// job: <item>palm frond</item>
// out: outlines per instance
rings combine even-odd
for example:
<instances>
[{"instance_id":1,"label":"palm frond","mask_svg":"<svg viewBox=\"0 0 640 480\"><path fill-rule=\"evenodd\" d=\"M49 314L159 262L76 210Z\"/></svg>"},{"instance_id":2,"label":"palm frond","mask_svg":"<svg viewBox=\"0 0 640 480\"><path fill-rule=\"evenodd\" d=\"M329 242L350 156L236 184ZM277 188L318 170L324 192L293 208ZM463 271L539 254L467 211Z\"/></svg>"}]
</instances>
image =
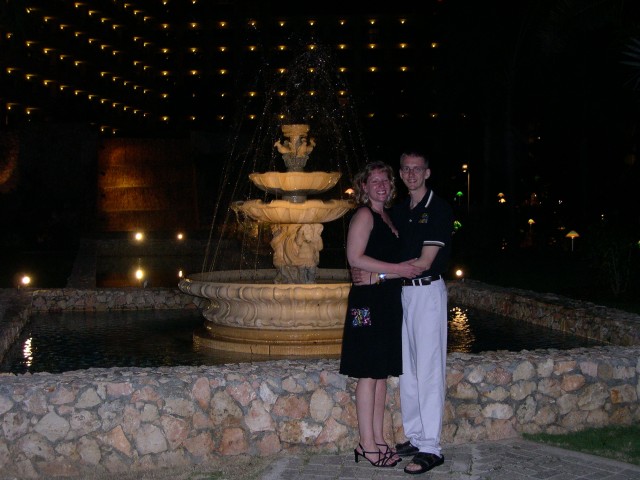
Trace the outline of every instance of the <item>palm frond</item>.
<instances>
[{"instance_id":1,"label":"palm frond","mask_svg":"<svg viewBox=\"0 0 640 480\"><path fill-rule=\"evenodd\" d=\"M625 56L625 59L621 60L621 63L632 67L630 82L632 85L634 90L640 90L640 38L631 38L626 46L626 50L621 53Z\"/></svg>"}]
</instances>

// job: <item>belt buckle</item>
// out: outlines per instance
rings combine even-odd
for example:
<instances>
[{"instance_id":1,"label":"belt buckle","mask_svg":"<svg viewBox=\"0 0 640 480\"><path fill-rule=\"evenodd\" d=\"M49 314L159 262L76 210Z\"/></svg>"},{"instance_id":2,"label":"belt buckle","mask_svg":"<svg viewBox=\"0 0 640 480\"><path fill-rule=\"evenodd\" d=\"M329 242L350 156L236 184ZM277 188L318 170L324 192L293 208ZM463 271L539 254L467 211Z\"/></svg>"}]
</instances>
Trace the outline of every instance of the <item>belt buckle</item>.
<instances>
[{"instance_id":1,"label":"belt buckle","mask_svg":"<svg viewBox=\"0 0 640 480\"><path fill-rule=\"evenodd\" d=\"M440 279L440 275L436 275L438 276L432 276L420 277L422 278L412 280L413 285L416 286L427 286L436 281Z\"/></svg>"}]
</instances>

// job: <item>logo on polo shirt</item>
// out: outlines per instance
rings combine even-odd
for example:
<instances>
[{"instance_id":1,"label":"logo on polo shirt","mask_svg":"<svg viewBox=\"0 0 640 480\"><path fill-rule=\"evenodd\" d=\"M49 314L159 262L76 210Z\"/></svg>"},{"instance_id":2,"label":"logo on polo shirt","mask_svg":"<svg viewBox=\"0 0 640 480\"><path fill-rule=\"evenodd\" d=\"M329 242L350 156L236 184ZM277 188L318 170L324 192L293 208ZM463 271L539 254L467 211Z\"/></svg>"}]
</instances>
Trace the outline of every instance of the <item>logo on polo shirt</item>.
<instances>
[{"instance_id":1,"label":"logo on polo shirt","mask_svg":"<svg viewBox=\"0 0 640 480\"><path fill-rule=\"evenodd\" d=\"M428 213L422 213L420 218L418 221L419 224L424 224L428 223L429 215Z\"/></svg>"}]
</instances>

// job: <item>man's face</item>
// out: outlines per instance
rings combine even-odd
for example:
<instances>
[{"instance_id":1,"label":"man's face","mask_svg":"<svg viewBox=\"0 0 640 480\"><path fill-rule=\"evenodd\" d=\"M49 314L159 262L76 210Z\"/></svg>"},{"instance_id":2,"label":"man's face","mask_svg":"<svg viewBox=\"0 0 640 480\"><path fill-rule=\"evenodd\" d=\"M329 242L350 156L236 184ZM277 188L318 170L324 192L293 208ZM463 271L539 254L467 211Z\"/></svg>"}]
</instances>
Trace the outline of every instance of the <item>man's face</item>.
<instances>
[{"instance_id":1,"label":"man's face","mask_svg":"<svg viewBox=\"0 0 640 480\"><path fill-rule=\"evenodd\" d=\"M400 170L400 177L406 186L410 191L421 188L425 184L425 180L430 177L430 169L426 168L424 158L410 156L404 158L401 163Z\"/></svg>"}]
</instances>

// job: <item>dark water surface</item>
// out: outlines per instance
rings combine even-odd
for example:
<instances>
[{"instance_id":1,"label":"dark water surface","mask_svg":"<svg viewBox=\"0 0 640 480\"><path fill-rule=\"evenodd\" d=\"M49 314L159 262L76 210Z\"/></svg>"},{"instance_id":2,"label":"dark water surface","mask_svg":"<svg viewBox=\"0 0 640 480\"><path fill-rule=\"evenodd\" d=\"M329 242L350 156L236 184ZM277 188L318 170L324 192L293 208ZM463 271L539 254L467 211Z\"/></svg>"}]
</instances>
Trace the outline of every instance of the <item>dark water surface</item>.
<instances>
[{"instance_id":1,"label":"dark water surface","mask_svg":"<svg viewBox=\"0 0 640 480\"><path fill-rule=\"evenodd\" d=\"M203 326L205 320L198 311L146 311L90 312L79 312L36 314L25 328L20 338L13 346L0 364L0 371L13 373L40 372L60 373L66 371L92 368L218 365L228 363L271 360L277 357L218 351L193 345L192 333ZM454 306L450 309L448 352L478 353L483 351L502 350L516 351L546 348L566 349L601 345L601 343L546 328L469 309Z\"/></svg>"}]
</instances>

